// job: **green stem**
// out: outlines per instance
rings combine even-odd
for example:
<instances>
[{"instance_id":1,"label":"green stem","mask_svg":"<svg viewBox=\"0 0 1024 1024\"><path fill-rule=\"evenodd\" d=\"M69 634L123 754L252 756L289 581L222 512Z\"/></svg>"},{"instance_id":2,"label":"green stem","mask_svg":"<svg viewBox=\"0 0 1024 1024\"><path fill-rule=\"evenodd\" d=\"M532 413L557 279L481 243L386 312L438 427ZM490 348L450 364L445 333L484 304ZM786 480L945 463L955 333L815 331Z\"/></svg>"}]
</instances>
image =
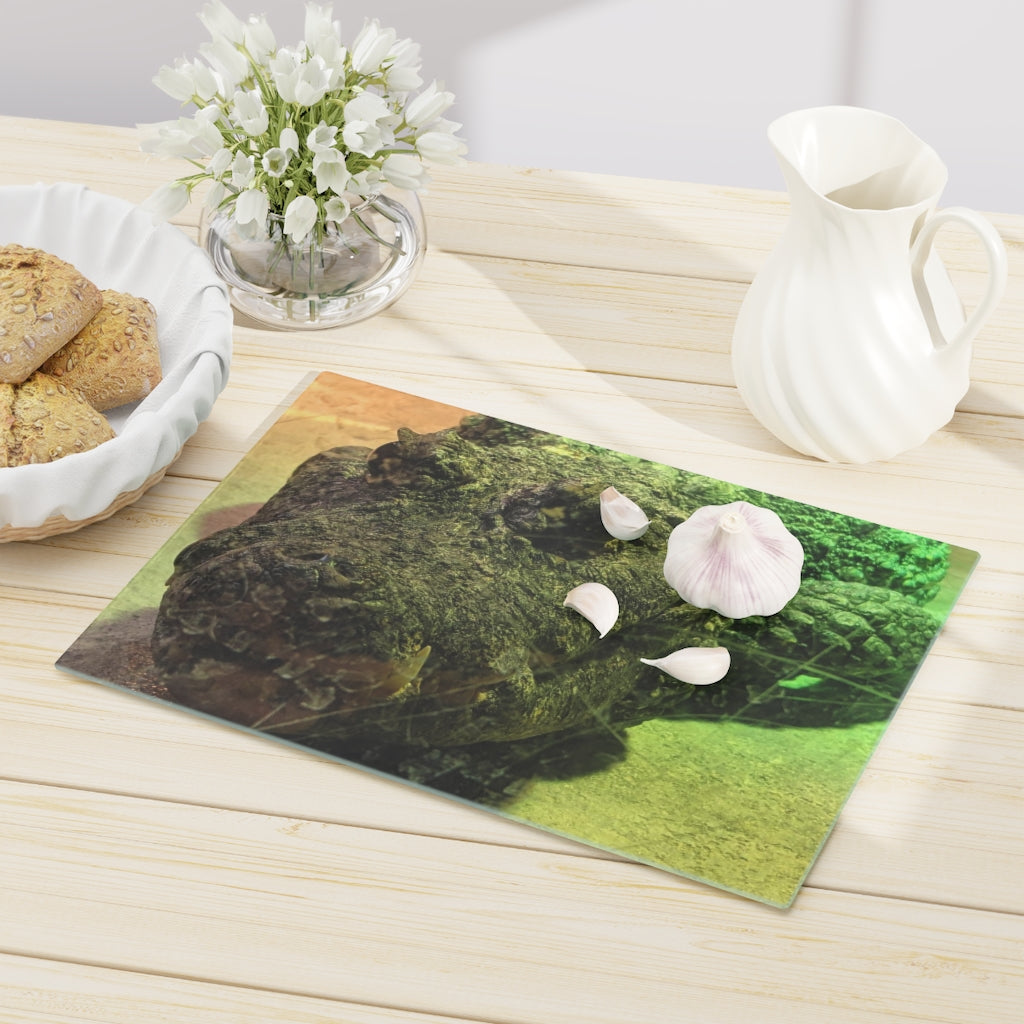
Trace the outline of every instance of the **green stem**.
<instances>
[{"instance_id":1,"label":"green stem","mask_svg":"<svg viewBox=\"0 0 1024 1024\"><path fill-rule=\"evenodd\" d=\"M368 224L361 217L358 212L352 212L350 215L355 222L372 238L381 245L401 255L405 255L405 250L396 242L390 242L383 238ZM394 220L385 211L378 209L378 212L390 220Z\"/></svg>"}]
</instances>

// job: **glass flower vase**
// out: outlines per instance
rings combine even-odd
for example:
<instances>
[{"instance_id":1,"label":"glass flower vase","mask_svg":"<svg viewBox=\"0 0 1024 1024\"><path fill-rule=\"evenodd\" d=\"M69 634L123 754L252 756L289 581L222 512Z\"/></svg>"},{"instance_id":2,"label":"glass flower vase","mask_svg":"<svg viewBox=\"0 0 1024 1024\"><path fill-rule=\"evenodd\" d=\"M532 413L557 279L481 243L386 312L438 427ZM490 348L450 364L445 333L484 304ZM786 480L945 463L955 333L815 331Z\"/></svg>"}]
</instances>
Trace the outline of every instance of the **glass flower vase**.
<instances>
[{"instance_id":1,"label":"glass flower vase","mask_svg":"<svg viewBox=\"0 0 1024 1024\"><path fill-rule=\"evenodd\" d=\"M233 307L262 324L287 329L321 329L354 323L377 313L394 303L414 280L426 248L426 234L421 205L415 193L390 190L362 201L342 223L329 222L318 240L315 231L301 244L295 244L284 232L283 215L269 213L265 231L252 238L240 231L229 210L204 215L200 240L220 277L225 281Z\"/></svg>"}]
</instances>

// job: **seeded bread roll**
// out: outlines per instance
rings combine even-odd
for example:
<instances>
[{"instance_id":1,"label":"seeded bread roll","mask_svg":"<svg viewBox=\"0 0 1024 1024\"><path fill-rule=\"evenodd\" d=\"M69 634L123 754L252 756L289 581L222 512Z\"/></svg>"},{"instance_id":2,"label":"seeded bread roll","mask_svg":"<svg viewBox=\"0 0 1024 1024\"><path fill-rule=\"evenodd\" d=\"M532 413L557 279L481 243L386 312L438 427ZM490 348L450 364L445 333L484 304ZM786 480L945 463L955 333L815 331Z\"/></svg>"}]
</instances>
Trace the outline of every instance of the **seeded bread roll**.
<instances>
[{"instance_id":1,"label":"seeded bread roll","mask_svg":"<svg viewBox=\"0 0 1024 1024\"><path fill-rule=\"evenodd\" d=\"M91 449L115 436L107 420L76 391L47 375L37 372L21 384L0 383L0 468L54 461L67 455Z\"/></svg>"},{"instance_id":2,"label":"seeded bread roll","mask_svg":"<svg viewBox=\"0 0 1024 1024\"><path fill-rule=\"evenodd\" d=\"M22 383L53 353L80 331L101 308L102 300L99 290L72 265L47 252L14 244L0 246L0 383Z\"/></svg>"},{"instance_id":3,"label":"seeded bread roll","mask_svg":"<svg viewBox=\"0 0 1024 1024\"><path fill-rule=\"evenodd\" d=\"M95 409L102 411L142 399L161 381L161 369L154 307L145 299L109 289L101 292L103 305L100 310L80 332L50 357L40 368L44 372L79 390Z\"/></svg>"}]
</instances>

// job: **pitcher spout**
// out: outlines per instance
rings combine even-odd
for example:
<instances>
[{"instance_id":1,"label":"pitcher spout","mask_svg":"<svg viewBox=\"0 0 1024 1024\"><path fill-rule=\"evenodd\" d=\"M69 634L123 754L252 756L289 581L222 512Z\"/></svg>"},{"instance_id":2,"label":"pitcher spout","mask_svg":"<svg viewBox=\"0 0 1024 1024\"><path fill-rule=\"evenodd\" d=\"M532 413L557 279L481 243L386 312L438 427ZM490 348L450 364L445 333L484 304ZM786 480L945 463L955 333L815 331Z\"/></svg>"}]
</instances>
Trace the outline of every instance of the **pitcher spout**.
<instances>
[{"instance_id":1,"label":"pitcher spout","mask_svg":"<svg viewBox=\"0 0 1024 1024\"><path fill-rule=\"evenodd\" d=\"M770 124L767 136L783 171L790 193L794 197L804 190L839 207L855 210L891 211L910 208L919 211L935 208L949 174L939 155L896 118L875 111L849 106L826 106L788 113Z\"/></svg>"}]
</instances>

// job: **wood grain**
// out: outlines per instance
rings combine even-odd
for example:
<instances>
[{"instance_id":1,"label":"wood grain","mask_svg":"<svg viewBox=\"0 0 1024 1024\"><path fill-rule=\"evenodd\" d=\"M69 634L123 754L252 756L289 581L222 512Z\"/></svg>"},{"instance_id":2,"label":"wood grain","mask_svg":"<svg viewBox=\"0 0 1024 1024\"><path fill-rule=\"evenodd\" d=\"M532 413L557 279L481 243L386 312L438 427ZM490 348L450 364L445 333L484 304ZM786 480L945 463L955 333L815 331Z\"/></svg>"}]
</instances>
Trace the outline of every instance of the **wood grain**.
<instances>
[{"instance_id":1,"label":"wood grain","mask_svg":"<svg viewBox=\"0 0 1024 1024\"><path fill-rule=\"evenodd\" d=\"M789 206L784 194L475 164L440 171L425 201L431 246L418 282L396 306L362 325L314 334L265 331L237 318L230 385L162 482L108 520L59 537L0 545L0 1020L16 1022L282 1021L545 1024L647 1022L794 1024L1017 1024L1024 999L1024 534L1017 511L1024 496L1024 217L991 215L1009 249L1010 281L1005 298L975 344L971 388L952 421L916 451L871 467L824 465L784 449L747 414L731 383L730 330L747 285L784 229ZM55 669L55 660L234 466L289 395L320 369L351 375L951 541L981 552L981 562L862 776L792 910L779 912L508 820ZM131 130L0 117L0 185L73 180L138 203L176 169L142 154ZM968 306L985 287L984 257L970 234L946 230L939 245ZM199 211L190 206L176 221L194 239Z\"/></svg>"},{"instance_id":2,"label":"wood grain","mask_svg":"<svg viewBox=\"0 0 1024 1024\"><path fill-rule=\"evenodd\" d=\"M468 1020L418 1013L402 1007L372 1006L332 1000L313 999L290 993L207 983L167 976L162 973L143 974L88 965L0 954L0 987L4 1020L32 1024L162 1024L185 1021L191 1024L237 1024L257 1021L261 1024L485 1024Z\"/></svg>"},{"instance_id":3,"label":"wood grain","mask_svg":"<svg viewBox=\"0 0 1024 1024\"><path fill-rule=\"evenodd\" d=\"M760 1005L761 1020L819 1021L826 1008L843 1021L1000 1019L1018 1008L1024 923L1018 915L966 910L840 893L803 892L798 915L785 914L632 864L494 846L482 857L476 843L314 822L10 783L0 785L0 807L13 828L0 857L7 884L0 900L0 942L71 960L85 942L98 966L303 993L314 998L372 1003L381 999L377 980L390 963L388 1002L419 1012L474 1018L524 1021L559 1020L612 1024L628 1019L651 1020L686 994L729 1020ZM218 963L217 979L211 978L208 951L237 942L239 925L245 929L245 954ZM530 898L525 902L514 879L528 879ZM572 962L555 952L573 948Z\"/></svg>"},{"instance_id":4,"label":"wood grain","mask_svg":"<svg viewBox=\"0 0 1024 1024\"><path fill-rule=\"evenodd\" d=\"M112 689L79 680L53 669L50 651L63 645L58 635L41 646L17 643L41 608L12 601L0 603L4 623L0 643L20 667L24 685L10 684L0 698L0 778L98 790L263 813L286 814L327 822L601 857L605 854L346 766L331 764L316 756ZM1024 750L1018 740L1024 698L1016 685L1020 667L977 663L966 686L962 666L945 642L923 668L894 725L883 738L810 879L814 886L897 897L911 890L921 899L1024 913L1024 794L1009 781L1024 773ZM83 599L63 610L67 643L90 622L104 602ZM875 866L878 848L887 849L887 871L881 874ZM995 871L1003 884L993 896L990 872ZM255 776L265 780L257 792L248 781ZM978 873L979 849L989 870ZM979 802L988 817L979 819Z\"/></svg>"}]
</instances>

